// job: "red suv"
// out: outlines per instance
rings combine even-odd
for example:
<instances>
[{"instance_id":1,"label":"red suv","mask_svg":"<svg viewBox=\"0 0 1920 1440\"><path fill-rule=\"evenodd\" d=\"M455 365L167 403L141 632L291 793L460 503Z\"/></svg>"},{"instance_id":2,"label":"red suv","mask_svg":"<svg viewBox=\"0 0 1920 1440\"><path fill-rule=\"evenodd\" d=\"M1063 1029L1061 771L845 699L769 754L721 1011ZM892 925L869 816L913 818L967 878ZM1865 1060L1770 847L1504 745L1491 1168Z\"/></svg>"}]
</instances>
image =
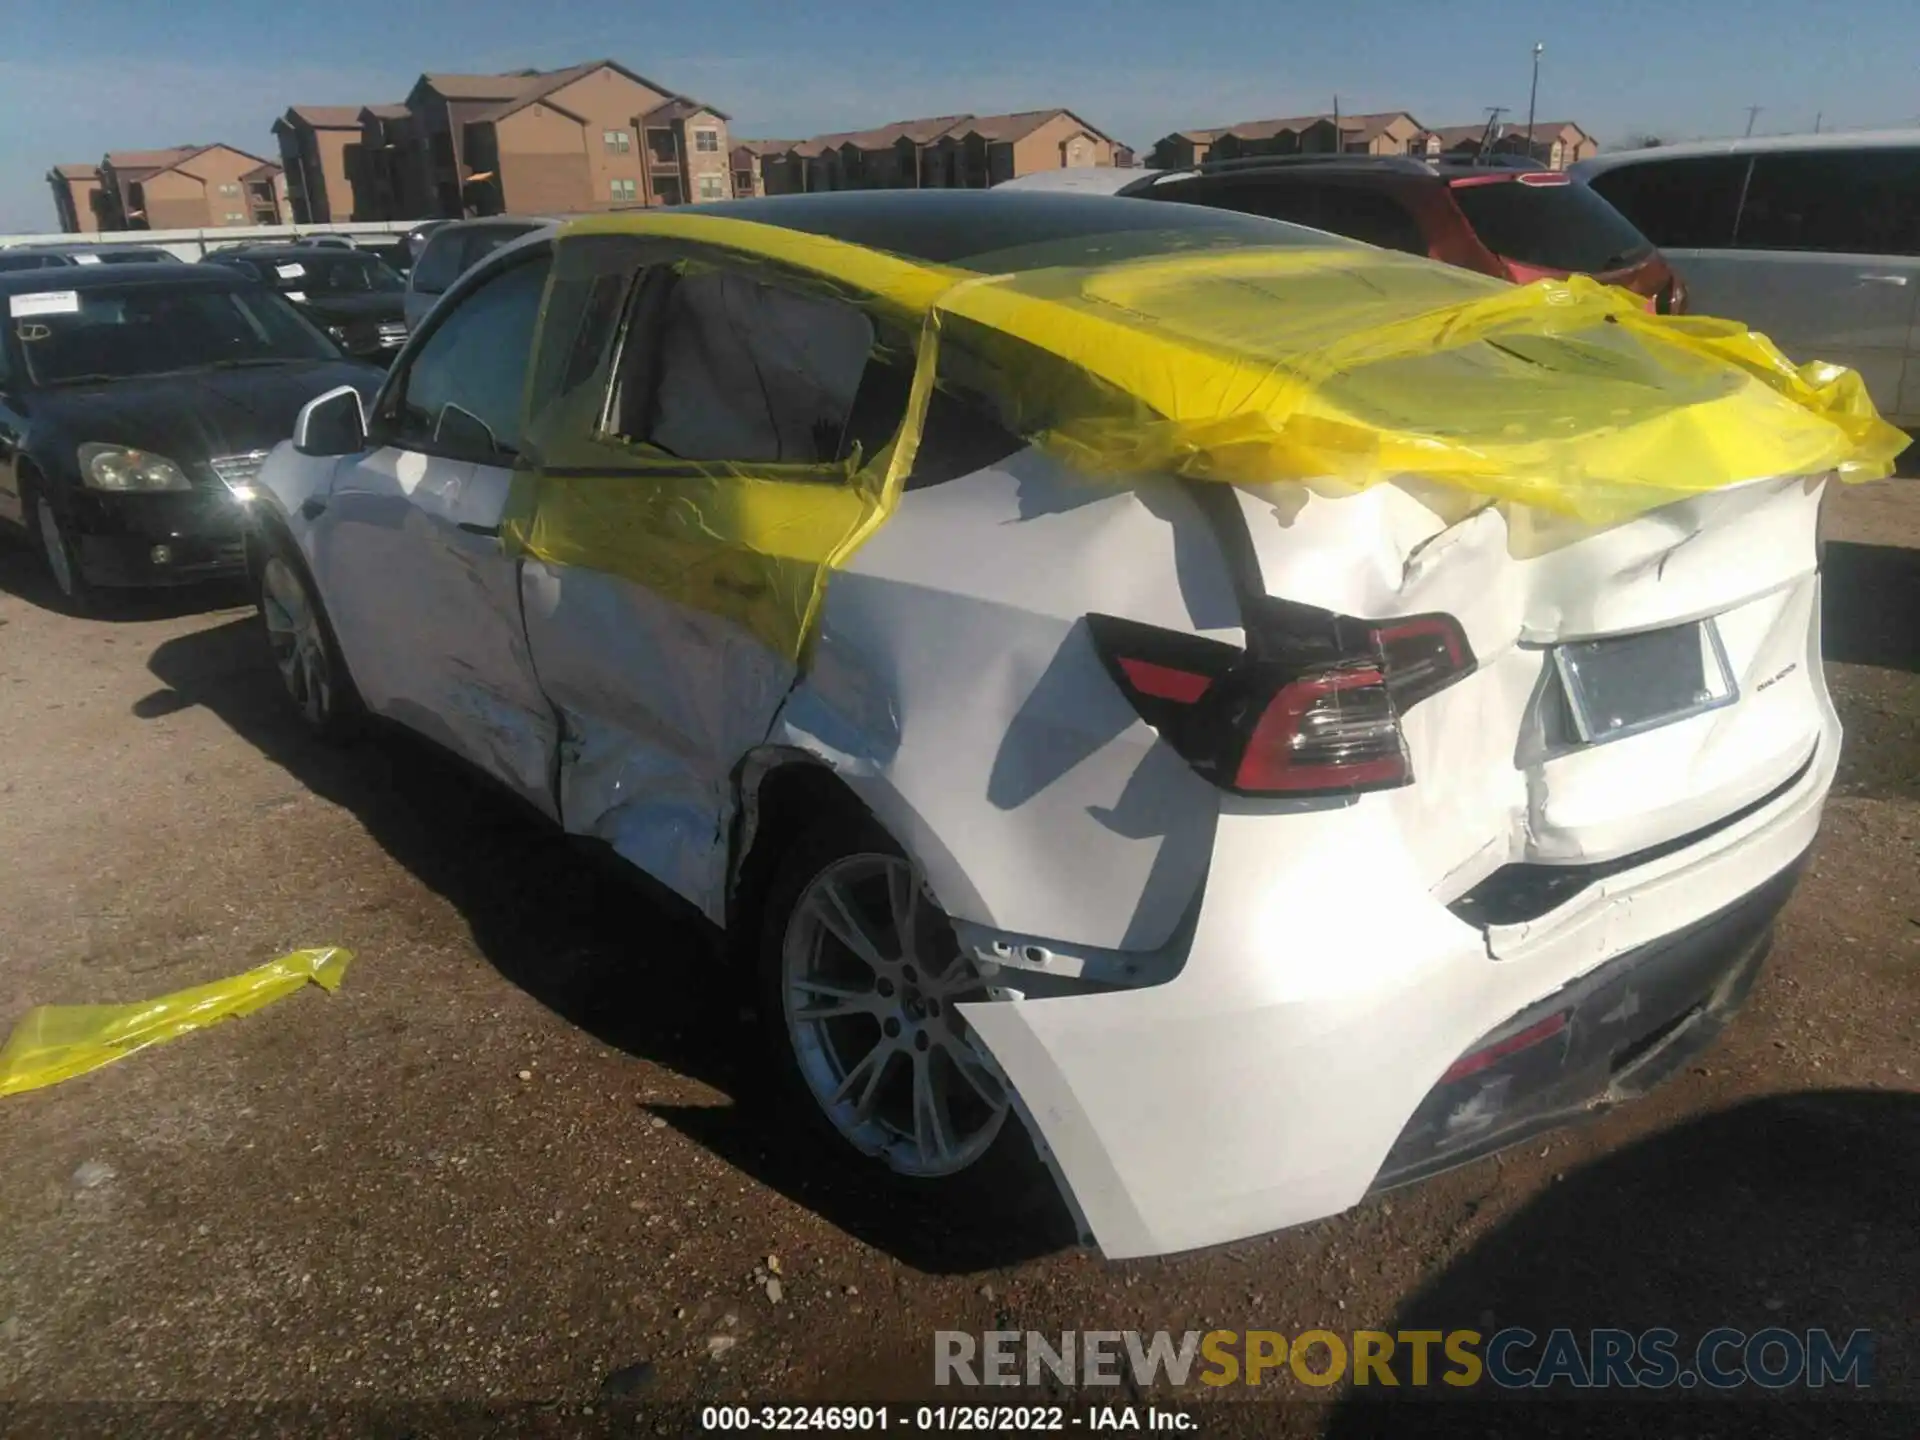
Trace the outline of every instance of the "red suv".
<instances>
[{"instance_id":1,"label":"red suv","mask_svg":"<svg viewBox=\"0 0 1920 1440\"><path fill-rule=\"evenodd\" d=\"M1226 208L1304 225L1389 248L1427 256L1517 283L1581 273L1640 294L1660 314L1684 310L1685 289L1653 244L1599 194L1559 173L1523 161L1330 155L1256 158L1207 164L1193 170L1150 174L1118 191L1120 195Z\"/></svg>"}]
</instances>

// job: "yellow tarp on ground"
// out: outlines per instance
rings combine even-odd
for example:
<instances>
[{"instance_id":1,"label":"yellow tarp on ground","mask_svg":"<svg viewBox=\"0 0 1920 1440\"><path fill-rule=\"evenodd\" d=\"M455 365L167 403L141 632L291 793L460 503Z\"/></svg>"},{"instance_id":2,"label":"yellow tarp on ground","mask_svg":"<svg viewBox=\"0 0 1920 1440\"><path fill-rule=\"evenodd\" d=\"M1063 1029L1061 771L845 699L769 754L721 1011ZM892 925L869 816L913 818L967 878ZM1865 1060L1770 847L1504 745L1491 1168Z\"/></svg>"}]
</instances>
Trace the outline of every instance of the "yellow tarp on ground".
<instances>
[{"instance_id":1,"label":"yellow tarp on ground","mask_svg":"<svg viewBox=\"0 0 1920 1440\"><path fill-rule=\"evenodd\" d=\"M37 1006L18 1022L0 1050L0 1097L57 1083L229 1017L248 1014L313 982L331 993L340 986L353 953L335 946L294 952L242 974L147 1001L121 1005Z\"/></svg>"},{"instance_id":2,"label":"yellow tarp on ground","mask_svg":"<svg viewBox=\"0 0 1920 1440\"><path fill-rule=\"evenodd\" d=\"M1158 475L1240 483L1298 482L1339 494L1394 480L1429 483L1602 526L1700 492L1773 476L1831 474L1852 482L1886 476L1908 437L1879 418L1857 374L1816 361L1793 365L1765 338L1732 321L1648 314L1644 299L1581 277L1516 286L1433 262L1359 245L1283 245L1177 249L1109 263L992 271L926 263L817 235L712 213L597 216L561 231L556 275L590 252L615 280L619 241L642 248L624 266L737 266L862 306L891 356L914 355L910 400L892 442L837 467L689 463L605 433L597 408L610 376L534 407L531 429L541 461L503 530L510 542L537 559L616 572L700 610L732 618L782 654L801 657L830 574L891 514L915 458L933 385L994 408L1004 426L1094 478Z\"/></svg>"}]
</instances>

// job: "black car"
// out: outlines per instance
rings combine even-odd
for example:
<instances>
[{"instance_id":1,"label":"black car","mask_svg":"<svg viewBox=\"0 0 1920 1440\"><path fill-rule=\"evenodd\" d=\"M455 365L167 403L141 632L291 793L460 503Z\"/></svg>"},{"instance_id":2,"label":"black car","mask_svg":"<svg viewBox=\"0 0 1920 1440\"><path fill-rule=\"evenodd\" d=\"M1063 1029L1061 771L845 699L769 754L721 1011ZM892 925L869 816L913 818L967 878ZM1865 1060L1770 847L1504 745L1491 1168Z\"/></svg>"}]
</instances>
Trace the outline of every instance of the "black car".
<instances>
[{"instance_id":1,"label":"black car","mask_svg":"<svg viewBox=\"0 0 1920 1440\"><path fill-rule=\"evenodd\" d=\"M302 244L244 247L212 253L202 263L236 270L267 285L304 310L351 355L380 363L388 362L406 341L408 329L404 316L405 281L378 258L344 246Z\"/></svg>"},{"instance_id":2,"label":"black car","mask_svg":"<svg viewBox=\"0 0 1920 1440\"><path fill-rule=\"evenodd\" d=\"M270 290L225 267L157 264L60 268L0 274L0 529L17 528L39 544L61 593L75 610L87 610L98 588L167 585L244 573L243 542L253 477L270 447L290 435L299 409L316 395L345 384L372 396L383 372L347 358L291 304Z\"/></svg>"},{"instance_id":3,"label":"black car","mask_svg":"<svg viewBox=\"0 0 1920 1440\"><path fill-rule=\"evenodd\" d=\"M155 263L170 264L184 263L170 252L158 247L104 244L27 246L0 249L0 273L27 270L97 264Z\"/></svg>"}]
</instances>

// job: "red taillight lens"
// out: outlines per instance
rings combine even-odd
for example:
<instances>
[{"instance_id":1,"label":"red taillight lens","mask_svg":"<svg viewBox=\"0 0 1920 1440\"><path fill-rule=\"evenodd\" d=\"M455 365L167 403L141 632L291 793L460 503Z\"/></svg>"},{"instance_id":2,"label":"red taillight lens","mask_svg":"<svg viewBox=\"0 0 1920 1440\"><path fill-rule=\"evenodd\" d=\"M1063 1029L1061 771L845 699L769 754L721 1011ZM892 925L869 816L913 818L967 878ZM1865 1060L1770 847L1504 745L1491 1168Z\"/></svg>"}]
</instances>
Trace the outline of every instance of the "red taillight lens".
<instances>
[{"instance_id":1,"label":"red taillight lens","mask_svg":"<svg viewBox=\"0 0 1920 1440\"><path fill-rule=\"evenodd\" d=\"M1379 667L1357 666L1351 669L1302 678L1285 684L1267 705L1249 738L1235 774L1235 787L1243 791L1271 793L1383 788L1408 783L1411 768L1386 676Z\"/></svg>"},{"instance_id":2,"label":"red taillight lens","mask_svg":"<svg viewBox=\"0 0 1920 1440\"><path fill-rule=\"evenodd\" d=\"M1329 794L1387 788L1411 782L1412 771L1399 720L1405 711L1471 671L1475 660L1456 621L1438 613L1372 623L1284 601L1263 600L1249 623L1249 649L1098 614L1086 617L1097 650L1116 683L1143 719L1202 774L1225 789L1252 794Z\"/></svg>"},{"instance_id":3,"label":"red taillight lens","mask_svg":"<svg viewBox=\"0 0 1920 1440\"><path fill-rule=\"evenodd\" d=\"M1138 658L1123 656L1118 658L1118 663L1133 691L1141 695L1183 704L1196 703L1212 684L1212 677Z\"/></svg>"},{"instance_id":4,"label":"red taillight lens","mask_svg":"<svg viewBox=\"0 0 1920 1440\"><path fill-rule=\"evenodd\" d=\"M1566 1030L1568 1022L1567 1012L1558 1012L1517 1032L1463 1056L1442 1075L1440 1083L1444 1084L1463 1079L1486 1069L1515 1054L1545 1041Z\"/></svg>"}]
</instances>

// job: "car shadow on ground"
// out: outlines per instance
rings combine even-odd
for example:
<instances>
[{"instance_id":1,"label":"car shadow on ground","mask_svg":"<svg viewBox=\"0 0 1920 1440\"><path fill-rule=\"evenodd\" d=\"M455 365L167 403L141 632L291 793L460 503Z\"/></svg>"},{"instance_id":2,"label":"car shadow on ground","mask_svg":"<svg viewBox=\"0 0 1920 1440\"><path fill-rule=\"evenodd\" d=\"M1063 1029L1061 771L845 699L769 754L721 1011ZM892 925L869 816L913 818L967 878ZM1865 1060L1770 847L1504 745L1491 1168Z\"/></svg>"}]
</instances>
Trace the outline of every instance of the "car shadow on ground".
<instances>
[{"instance_id":1,"label":"car shadow on ground","mask_svg":"<svg viewBox=\"0 0 1920 1440\"><path fill-rule=\"evenodd\" d=\"M1823 560L1822 600L1824 653L1827 660L1920 674L1920 549L1835 540L1826 544Z\"/></svg>"},{"instance_id":2,"label":"car shadow on ground","mask_svg":"<svg viewBox=\"0 0 1920 1440\"><path fill-rule=\"evenodd\" d=\"M603 1042L712 1086L733 1098L731 1107L651 1107L653 1112L728 1162L857 1237L924 1272L967 1272L1028 1258L1071 1238L1058 1224L996 1225L990 1215L973 1224L922 1215L883 1194L770 1112L757 1063L757 1035L713 952L711 928L677 901L650 893L628 867L568 840L521 802L428 743L383 726L337 748L310 739L287 709L252 615L161 643L148 666L164 687L135 704L143 717L203 705L311 791L350 811L393 859L460 912L482 954L504 977Z\"/></svg>"},{"instance_id":3,"label":"car shadow on ground","mask_svg":"<svg viewBox=\"0 0 1920 1440\"><path fill-rule=\"evenodd\" d=\"M105 590L96 592L98 602L85 619L110 623L133 623L179 617L229 607L246 601L246 583L237 580L141 590ZM39 608L56 613L71 613L38 551L8 536L0 536L0 593L10 594Z\"/></svg>"},{"instance_id":4,"label":"car shadow on ground","mask_svg":"<svg viewBox=\"0 0 1920 1440\"><path fill-rule=\"evenodd\" d=\"M1570 1328L1582 1344L1594 1329L1673 1329L1680 1374L1690 1370L1700 1337L1722 1325L1745 1332L1827 1330L1841 1346L1856 1329L1873 1332L1867 1390L1843 1383L1770 1392L1753 1385L1704 1398L1705 1384L1633 1392L1576 1390L1566 1381L1537 1391L1498 1391L1485 1381L1468 1392L1436 1384L1418 1396L1355 1386L1335 1412L1328 1436L1542 1434L1677 1435L1920 1434L1920 1380L1912 1283L1919 1272L1920 1096L1886 1090L1834 1090L1763 1097L1680 1124L1568 1174L1475 1244L1402 1305L1390 1329L1494 1332L1520 1326L1541 1339L1514 1352L1517 1366L1538 1365L1551 1330ZM1737 1347L1714 1358L1731 1362Z\"/></svg>"}]
</instances>

